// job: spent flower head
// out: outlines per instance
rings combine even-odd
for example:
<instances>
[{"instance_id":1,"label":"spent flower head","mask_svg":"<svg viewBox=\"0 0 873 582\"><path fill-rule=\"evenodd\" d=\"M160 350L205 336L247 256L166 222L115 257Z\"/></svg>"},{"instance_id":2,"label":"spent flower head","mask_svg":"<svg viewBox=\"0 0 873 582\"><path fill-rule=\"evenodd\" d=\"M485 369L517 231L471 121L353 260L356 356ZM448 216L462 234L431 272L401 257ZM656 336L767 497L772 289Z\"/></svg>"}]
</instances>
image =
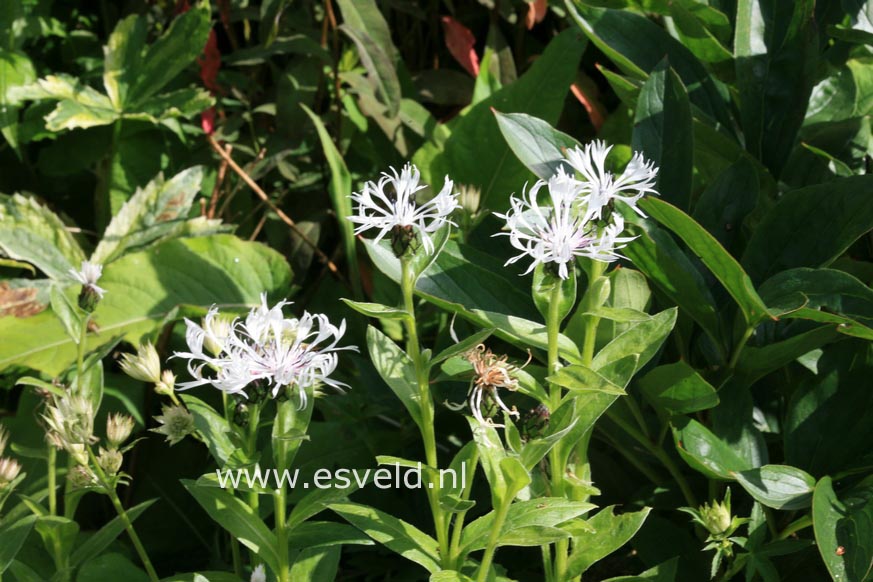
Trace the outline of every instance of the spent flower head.
<instances>
[{"instance_id":1,"label":"spent flower head","mask_svg":"<svg viewBox=\"0 0 873 582\"><path fill-rule=\"evenodd\" d=\"M510 408L504 403L499 394L499 388L515 392L518 388L518 381L515 376L519 368L507 362L507 355L497 356L482 343L464 354L464 358L473 366L474 376L471 382L466 403L469 407L475 419L482 424L498 427L504 425L493 422L489 414L495 408L511 416L518 417L519 413L514 406ZM458 409L462 408L465 404L455 405L449 404L449 408Z\"/></svg>"},{"instance_id":2,"label":"spent flower head","mask_svg":"<svg viewBox=\"0 0 873 582\"><path fill-rule=\"evenodd\" d=\"M646 215L637 207L639 200L647 193L658 194L655 188L658 170L654 163L645 159L641 152L635 152L622 173L617 176L606 169L606 160L612 146L601 140L595 140L583 146L577 146L566 151L566 161L582 178L580 182L585 191L585 220L603 220L604 210L610 210L614 201L621 201L642 217Z\"/></svg>"},{"instance_id":3,"label":"spent flower head","mask_svg":"<svg viewBox=\"0 0 873 582\"><path fill-rule=\"evenodd\" d=\"M338 388L345 385L331 377L338 363L338 351L355 347L337 347L345 331L345 320L339 327L332 325L326 315L305 313L299 318L286 318L281 309L289 303L283 300L271 308L267 303L266 294L262 294L260 305L252 309L244 320L235 320L222 344L222 351L216 356L209 355L204 349L204 343L209 333L208 325L202 326L186 319L188 352L176 352L174 357L188 359L188 370L194 380L178 383L178 389L184 389L209 384L226 393L249 398L248 387L269 388L274 399L287 387L295 391L302 407L306 404L307 390L321 384L326 384Z\"/></svg>"},{"instance_id":4,"label":"spent flower head","mask_svg":"<svg viewBox=\"0 0 873 582\"><path fill-rule=\"evenodd\" d=\"M107 416L106 436L110 448L115 449L119 448L130 436L135 426L135 422L133 418L127 415L115 413Z\"/></svg>"},{"instance_id":5,"label":"spent flower head","mask_svg":"<svg viewBox=\"0 0 873 582\"><path fill-rule=\"evenodd\" d=\"M78 301L81 308L90 312L103 297L106 291L95 283L102 277L103 266L98 263L93 263L89 261L83 261L78 271L74 269L70 269L69 274L71 278L82 286Z\"/></svg>"},{"instance_id":6,"label":"spent flower head","mask_svg":"<svg viewBox=\"0 0 873 582\"><path fill-rule=\"evenodd\" d=\"M559 277L566 280L577 257L586 257L596 260L609 262L621 257L615 252L634 238L620 236L624 228L624 222L620 215L613 215L608 222L596 221L587 217L585 197L587 191L584 185L560 169L549 181L539 180L520 198L510 197L511 208L506 214L495 214L506 221L508 231L496 234L510 237L511 245L522 252L506 262L510 264L526 257L534 259L525 274L531 273L540 263L554 267ZM538 195L543 188L548 193L545 205L539 204Z\"/></svg>"},{"instance_id":7,"label":"spent flower head","mask_svg":"<svg viewBox=\"0 0 873 582\"><path fill-rule=\"evenodd\" d=\"M168 441L171 446L178 443L188 435L193 433L195 429L194 418L192 414L183 407L178 405L166 406L162 407L162 415L156 416L155 419L161 426L157 428L149 429L153 432L165 435Z\"/></svg>"},{"instance_id":8,"label":"spent flower head","mask_svg":"<svg viewBox=\"0 0 873 582\"><path fill-rule=\"evenodd\" d=\"M125 353L121 355L120 365L125 374L137 380L153 383L158 383L161 379L161 367L160 358L154 346L151 342L147 342L138 346L136 355Z\"/></svg>"},{"instance_id":9,"label":"spent flower head","mask_svg":"<svg viewBox=\"0 0 873 582\"><path fill-rule=\"evenodd\" d=\"M376 243L389 234L396 256L403 255L417 235L427 254L435 250L430 235L446 224L456 224L450 220L450 216L459 206L452 181L446 176L443 188L433 197L424 203L417 200L417 194L428 186L420 183L420 171L408 162L399 173L394 168L390 168L390 173L383 173L377 182L369 181L365 183L362 191L351 195L352 200L357 204L356 213L348 219L357 225L355 229L356 235L371 229L377 230Z\"/></svg>"},{"instance_id":10,"label":"spent flower head","mask_svg":"<svg viewBox=\"0 0 873 582\"><path fill-rule=\"evenodd\" d=\"M93 444L97 439L93 436L94 411L92 403L88 398L77 395L68 394L54 399L54 405L48 406L42 417L50 432L54 433L52 441L58 443L69 451L73 445Z\"/></svg>"}]
</instances>

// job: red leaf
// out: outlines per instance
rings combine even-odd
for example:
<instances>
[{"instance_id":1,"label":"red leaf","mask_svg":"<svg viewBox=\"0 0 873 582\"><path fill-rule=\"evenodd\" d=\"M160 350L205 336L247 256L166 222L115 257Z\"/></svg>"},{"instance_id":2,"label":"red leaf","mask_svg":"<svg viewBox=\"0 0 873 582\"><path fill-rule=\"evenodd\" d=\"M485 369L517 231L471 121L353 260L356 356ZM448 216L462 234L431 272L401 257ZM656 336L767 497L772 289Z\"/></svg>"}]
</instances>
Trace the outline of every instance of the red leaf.
<instances>
[{"instance_id":1,"label":"red leaf","mask_svg":"<svg viewBox=\"0 0 873 582\"><path fill-rule=\"evenodd\" d=\"M569 89L585 108L593 125L595 130L599 131L605 120L604 116L599 107L599 103L594 99L590 99L584 92L579 83L573 83Z\"/></svg>"},{"instance_id":2,"label":"red leaf","mask_svg":"<svg viewBox=\"0 0 873 582\"><path fill-rule=\"evenodd\" d=\"M526 16L526 26L528 30L532 29L535 25L543 20L548 10L548 0L533 0L528 2L528 12Z\"/></svg>"},{"instance_id":3,"label":"red leaf","mask_svg":"<svg viewBox=\"0 0 873 582\"><path fill-rule=\"evenodd\" d=\"M204 48L204 52L198 59L198 63L200 67L200 77L203 82L204 86L214 93L221 93L222 89L217 82L217 77L221 62L221 54L218 47L217 36L214 30L211 30L206 44Z\"/></svg>"},{"instance_id":4,"label":"red leaf","mask_svg":"<svg viewBox=\"0 0 873 582\"><path fill-rule=\"evenodd\" d=\"M201 115L201 126L203 130L207 135L211 135L214 133L216 112L215 107L211 107L205 111Z\"/></svg>"},{"instance_id":5,"label":"red leaf","mask_svg":"<svg viewBox=\"0 0 873 582\"><path fill-rule=\"evenodd\" d=\"M471 30L450 16L443 16L441 19L443 26L446 46L451 54L462 67L475 77L478 75L480 66L478 57L475 51L475 44L476 40Z\"/></svg>"}]
</instances>

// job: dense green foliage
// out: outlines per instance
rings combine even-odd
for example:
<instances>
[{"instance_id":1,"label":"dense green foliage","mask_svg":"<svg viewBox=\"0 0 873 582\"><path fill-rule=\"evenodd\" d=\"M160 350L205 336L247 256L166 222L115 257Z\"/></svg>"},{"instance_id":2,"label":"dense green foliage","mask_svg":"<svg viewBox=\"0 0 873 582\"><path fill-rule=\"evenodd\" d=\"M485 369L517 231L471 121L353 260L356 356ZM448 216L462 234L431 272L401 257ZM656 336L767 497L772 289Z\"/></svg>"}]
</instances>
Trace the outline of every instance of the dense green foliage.
<instances>
[{"instance_id":1,"label":"dense green foliage","mask_svg":"<svg viewBox=\"0 0 873 582\"><path fill-rule=\"evenodd\" d=\"M247 581L260 563L269 580L472 580L753 581L873 581L873 178L867 176L873 151L873 0L685 0L495 0L155 1L0 0L0 425L0 521L0 578L17 582ZM547 266L526 273L501 230L514 193L567 167L568 150L597 138L613 144L607 166L618 174L638 151L658 167L656 191L639 201L640 214L616 205L634 238L611 264L580 257L563 280ZM186 319L200 322L212 305L237 316L260 304L264 292L271 305L287 297L286 314L322 313L347 325L335 375L346 390L290 386L273 399L257 380L245 399L205 386L175 392L162 369L187 382L193 371L172 354L186 350ZM354 233L352 192L411 161L435 194L446 175L461 193L453 224L431 232L433 250L395 230L381 241ZM219 487L215 469L298 469L303 483L324 469L419 465L428 479L446 467L467 471L467 484L386 490L355 480L333 489ZM511 374L501 394L518 418L492 403L487 423L463 406L482 365ZM101 299L70 276L86 260L102 265ZM130 372L131 354L153 346L159 355ZM56 440L89 425L82 441ZM131 436L118 412L137 423Z\"/></svg>"}]
</instances>

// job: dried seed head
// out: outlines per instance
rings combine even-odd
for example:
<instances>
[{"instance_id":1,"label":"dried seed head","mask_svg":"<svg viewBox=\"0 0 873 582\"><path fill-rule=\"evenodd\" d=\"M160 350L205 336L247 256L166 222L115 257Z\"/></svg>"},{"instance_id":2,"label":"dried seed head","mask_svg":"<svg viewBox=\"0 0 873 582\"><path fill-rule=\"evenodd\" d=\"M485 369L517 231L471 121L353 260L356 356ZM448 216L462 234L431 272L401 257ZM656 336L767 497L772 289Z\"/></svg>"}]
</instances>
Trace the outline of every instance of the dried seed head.
<instances>
[{"instance_id":1,"label":"dried seed head","mask_svg":"<svg viewBox=\"0 0 873 582\"><path fill-rule=\"evenodd\" d=\"M121 355L120 365L125 374L135 379L146 382L157 383L161 381L161 368L159 356L154 346L150 342L146 342L138 347L136 355L125 353Z\"/></svg>"},{"instance_id":2,"label":"dried seed head","mask_svg":"<svg viewBox=\"0 0 873 582\"><path fill-rule=\"evenodd\" d=\"M195 428L193 415L182 406L164 406L162 409L163 414L154 418L162 425L158 428L149 429L153 432L165 435L171 446L179 442L188 435L193 433Z\"/></svg>"},{"instance_id":3,"label":"dried seed head","mask_svg":"<svg viewBox=\"0 0 873 582\"><path fill-rule=\"evenodd\" d=\"M106 435L110 448L116 449L122 445L130 436L135 425L134 419L128 415L120 414L110 414L107 418Z\"/></svg>"},{"instance_id":4,"label":"dried seed head","mask_svg":"<svg viewBox=\"0 0 873 582\"><path fill-rule=\"evenodd\" d=\"M491 411L502 411L512 416L520 416L515 407L509 408L500 397L498 389L502 388L512 391L518 390L518 382L513 374L520 368L508 363L506 355L498 356L494 354L482 344L466 352L464 356L474 369L474 375L468 395L468 404L473 415L480 423L496 426L503 426L493 422L487 413Z\"/></svg>"}]
</instances>

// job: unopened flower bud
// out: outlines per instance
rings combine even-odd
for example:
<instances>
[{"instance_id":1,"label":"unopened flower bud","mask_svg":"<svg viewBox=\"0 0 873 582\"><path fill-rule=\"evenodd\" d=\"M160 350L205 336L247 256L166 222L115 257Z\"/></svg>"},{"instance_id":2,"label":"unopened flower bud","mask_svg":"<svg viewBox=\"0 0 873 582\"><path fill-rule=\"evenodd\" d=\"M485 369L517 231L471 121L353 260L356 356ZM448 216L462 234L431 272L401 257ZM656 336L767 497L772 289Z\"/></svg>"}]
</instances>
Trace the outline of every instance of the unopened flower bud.
<instances>
[{"instance_id":1,"label":"unopened flower bud","mask_svg":"<svg viewBox=\"0 0 873 582\"><path fill-rule=\"evenodd\" d=\"M159 356L155 348L150 342L146 342L138 347L136 356L128 353L122 354L120 364L122 369L128 376L141 381L153 383L159 383L161 380L161 369Z\"/></svg>"},{"instance_id":2,"label":"unopened flower bud","mask_svg":"<svg viewBox=\"0 0 873 582\"><path fill-rule=\"evenodd\" d=\"M79 307L88 312L93 312L97 304L103 297L105 290L96 284L102 275L102 265L83 260L79 271L70 268L69 274L73 280L82 285L82 288L78 300Z\"/></svg>"},{"instance_id":3,"label":"unopened flower bud","mask_svg":"<svg viewBox=\"0 0 873 582\"><path fill-rule=\"evenodd\" d=\"M135 425L134 419L128 415L120 414L110 414L107 418L107 425L106 430L107 440L111 448L116 449L124 443L130 436Z\"/></svg>"},{"instance_id":4,"label":"unopened flower bud","mask_svg":"<svg viewBox=\"0 0 873 582\"><path fill-rule=\"evenodd\" d=\"M165 370L161 375L161 380L155 384L155 392L158 394L168 396L174 392L176 376L169 370Z\"/></svg>"},{"instance_id":5,"label":"unopened flower bud","mask_svg":"<svg viewBox=\"0 0 873 582\"><path fill-rule=\"evenodd\" d=\"M179 442L188 435L194 432L195 428L193 415L182 406L163 406L162 409L163 414L154 418L162 425L158 428L149 429L157 433L165 435L171 446Z\"/></svg>"},{"instance_id":6,"label":"unopened flower bud","mask_svg":"<svg viewBox=\"0 0 873 582\"><path fill-rule=\"evenodd\" d=\"M96 481L95 477L87 467L82 465L77 465L68 473L68 480L73 489L80 489L88 487L94 484Z\"/></svg>"},{"instance_id":7,"label":"unopened flower bud","mask_svg":"<svg viewBox=\"0 0 873 582\"><path fill-rule=\"evenodd\" d=\"M116 475L121 468L123 460L123 456L119 451L112 449L106 450L101 447L99 453L100 453L97 460L102 470L109 475Z\"/></svg>"},{"instance_id":8,"label":"unopened flower bud","mask_svg":"<svg viewBox=\"0 0 873 582\"><path fill-rule=\"evenodd\" d=\"M700 507L700 515L705 527L712 535L717 536L728 531L732 524L732 517L729 503L713 501L711 505L707 503Z\"/></svg>"},{"instance_id":9,"label":"unopened flower bud","mask_svg":"<svg viewBox=\"0 0 873 582\"><path fill-rule=\"evenodd\" d=\"M8 458L0 458L0 490L2 490L18 477L21 471L21 465L16 460Z\"/></svg>"}]
</instances>

